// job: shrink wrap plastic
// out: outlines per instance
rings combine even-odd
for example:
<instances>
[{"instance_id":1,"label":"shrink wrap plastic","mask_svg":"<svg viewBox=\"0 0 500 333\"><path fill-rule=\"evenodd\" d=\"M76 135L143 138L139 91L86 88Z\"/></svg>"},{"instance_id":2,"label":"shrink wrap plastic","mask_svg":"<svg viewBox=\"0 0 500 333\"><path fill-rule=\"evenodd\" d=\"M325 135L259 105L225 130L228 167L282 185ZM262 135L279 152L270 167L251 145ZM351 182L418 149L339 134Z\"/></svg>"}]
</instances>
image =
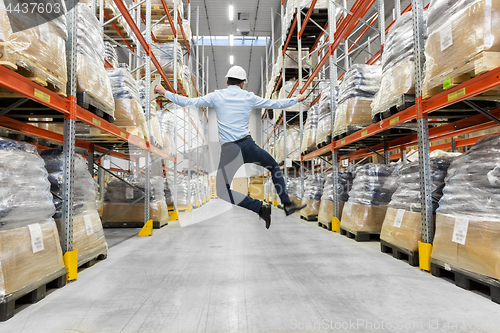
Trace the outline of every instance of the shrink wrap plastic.
<instances>
[{"instance_id":1,"label":"shrink wrap plastic","mask_svg":"<svg viewBox=\"0 0 500 333\"><path fill-rule=\"evenodd\" d=\"M372 104L372 117L387 110L394 105L394 100L405 94L414 94L414 48L413 27L412 12L410 11L402 15L397 19L395 24L388 33L382 57L382 74L380 86L380 90L378 91Z\"/></svg>"},{"instance_id":2,"label":"shrink wrap plastic","mask_svg":"<svg viewBox=\"0 0 500 333\"><path fill-rule=\"evenodd\" d=\"M137 83L128 70L127 66L126 66L110 70L107 71L111 84L112 91L115 104L115 125L123 127L132 126L139 127L142 133L147 127L143 112L140 106L139 95L137 87Z\"/></svg>"},{"instance_id":3,"label":"shrink wrap plastic","mask_svg":"<svg viewBox=\"0 0 500 333\"><path fill-rule=\"evenodd\" d=\"M77 28L77 91L81 92L85 92L90 95L97 105L93 105L113 117L115 107L110 82L104 66L104 44L102 37L100 25L95 15L87 5L79 3L76 7L78 11Z\"/></svg>"},{"instance_id":4,"label":"shrink wrap plastic","mask_svg":"<svg viewBox=\"0 0 500 333\"><path fill-rule=\"evenodd\" d=\"M106 251L107 246L101 221L98 211L97 202L98 185L88 171L87 163L81 155L75 154L74 174L73 219L73 247L78 249L78 259L79 263L87 261ZM63 170L63 151L58 149L41 150L41 155L45 162L45 166L49 174L48 178L51 184L51 191L62 198ZM55 216L57 227L60 233L62 229L61 220L61 213L58 209ZM54 202L56 208L60 208L62 204L60 200L54 197Z\"/></svg>"},{"instance_id":5,"label":"shrink wrap plastic","mask_svg":"<svg viewBox=\"0 0 500 333\"><path fill-rule=\"evenodd\" d=\"M316 147L316 136L318 125L318 107L315 105L309 109L306 122L304 128L304 132L303 139L301 145L301 153L306 152L308 147Z\"/></svg>"},{"instance_id":6,"label":"shrink wrap plastic","mask_svg":"<svg viewBox=\"0 0 500 333\"><path fill-rule=\"evenodd\" d=\"M332 111L333 113L331 102L331 93L330 84L322 82L320 85L321 95L320 99L318 103L319 112L318 121L318 126L316 138L316 145L327 141L327 137L330 136L331 138L332 130ZM338 98L339 86L335 86L335 98Z\"/></svg>"},{"instance_id":7,"label":"shrink wrap plastic","mask_svg":"<svg viewBox=\"0 0 500 333\"><path fill-rule=\"evenodd\" d=\"M298 51L295 51L287 50L285 54L285 69L298 69L299 54ZM308 56L307 58L303 58L302 62L302 66L305 70L310 68L310 60ZM309 49L305 48L307 49L302 49L302 57L305 57L308 53L309 55Z\"/></svg>"},{"instance_id":8,"label":"shrink wrap plastic","mask_svg":"<svg viewBox=\"0 0 500 333\"><path fill-rule=\"evenodd\" d=\"M151 30L153 34L156 38L157 39L162 40L160 39L165 39L170 36L173 40L174 35L171 26L168 22L168 21L164 23L160 23L154 26Z\"/></svg>"},{"instance_id":9,"label":"shrink wrap plastic","mask_svg":"<svg viewBox=\"0 0 500 333\"><path fill-rule=\"evenodd\" d=\"M163 150L172 155L176 155L176 148L174 142L174 116L171 111L157 111L156 115L159 122L161 133L162 131L163 142L162 147L163 145Z\"/></svg>"},{"instance_id":10,"label":"shrink wrap plastic","mask_svg":"<svg viewBox=\"0 0 500 333\"><path fill-rule=\"evenodd\" d=\"M104 42L105 48L105 60L107 60L113 67L114 68L118 68L119 66L117 54L115 49L112 44L111 44L108 42Z\"/></svg>"},{"instance_id":11,"label":"shrink wrap plastic","mask_svg":"<svg viewBox=\"0 0 500 333\"><path fill-rule=\"evenodd\" d=\"M290 92L295 84L296 80L293 79L286 82L284 86L280 90L279 94L277 97L278 99L287 98ZM287 112L300 112L300 103L288 108L287 107ZM282 114L282 110L274 110L274 120L277 121ZM308 102L302 102L302 112L307 112L310 106ZM292 94L291 98L296 97L300 93L298 87ZM309 87L304 94L304 97L308 95L310 91Z\"/></svg>"},{"instance_id":12,"label":"shrink wrap plastic","mask_svg":"<svg viewBox=\"0 0 500 333\"><path fill-rule=\"evenodd\" d=\"M413 212L421 212L420 189L420 184L419 163L416 161L401 167L399 171L398 186L388 206L397 209L402 209ZM443 196L442 187L450 164L455 157L453 156L442 156L440 157L435 157L430 159L431 171L431 188L433 199L433 213L435 212L438 206L438 200Z\"/></svg>"},{"instance_id":13,"label":"shrink wrap plastic","mask_svg":"<svg viewBox=\"0 0 500 333\"><path fill-rule=\"evenodd\" d=\"M360 231L374 233L380 233L385 216L388 204L393 194L397 188L398 165L389 165L367 164L358 169L356 173L351 191L349 193L349 198L343 209L341 223L341 227L353 231Z\"/></svg>"},{"instance_id":14,"label":"shrink wrap plastic","mask_svg":"<svg viewBox=\"0 0 500 333\"><path fill-rule=\"evenodd\" d=\"M36 147L32 145L3 138L0 138L0 296L8 295L64 269L58 231L52 216L55 211L50 192L50 187L43 159L37 154ZM39 225L41 234L36 243L36 247L33 246L32 237L36 237L35 231Z\"/></svg>"},{"instance_id":15,"label":"shrink wrap plastic","mask_svg":"<svg viewBox=\"0 0 500 333\"><path fill-rule=\"evenodd\" d=\"M302 204L308 205L299 212L303 216L313 216L318 215L321 198L323 191L323 186L325 182L324 178L318 175L309 175L304 181L304 196L302 199ZM298 183L298 187L300 191L300 183Z\"/></svg>"},{"instance_id":16,"label":"shrink wrap plastic","mask_svg":"<svg viewBox=\"0 0 500 333\"><path fill-rule=\"evenodd\" d=\"M62 92L66 92L67 75L65 42L67 38L66 17L62 15L51 21L39 25L35 23L38 19L45 20L36 14L11 15L12 21L10 20L5 7L5 1L0 1L0 61L10 68L21 67L32 73L23 74L37 79L37 82L41 80L51 83ZM66 13L65 2L63 1L60 8L62 12ZM32 26L27 29L24 28Z\"/></svg>"},{"instance_id":17,"label":"shrink wrap plastic","mask_svg":"<svg viewBox=\"0 0 500 333\"><path fill-rule=\"evenodd\" d=\"M333 204L334 198L333 173L330 173L327 177L323 189L323 193L321 199L318 216L318 220L322 222L330 222L334 214L334 209ZM340 196L339 199L340 216L342 215L342 211L344 202L348 201L350 188L352 187L353 176L349 171L344 173L338 173L338 192Z\"/></svg>"},{"instance_id":18,"label":"shrink wrap plastic","mask_svg":"<svg viewBox=\"0 0 500 333\"><path fill-rule=\"evenodd\" d=\"M30 224L36 223L53 222L52 216L54 215L55 211L50 190L50 184L48 180L48 174L44 166L44 161L38 154L35 146L25 143L15 141L0 137L0 231L24 227Z\"/></svg>"},{"instance_id":19,"label":"shrink wrap plastic","mask_svg":"<svg viewBox=\"0 0 500 333\"><path fill-rule=\"evenodd\" d=\"M381 66L363 65L356 64L351 67L345 76L340 87L338 102L333 132L333 137L348 132L348 126L355 126L356 130L369 125L372 123L372 115L371 104L375 95L378 91L380 87L381 70Z\"/></svg>"},{"instance_id":20,"label":"shrink wrap plastic","mask_svg":"<svg viewBox=\"0 0 500 333\"><path fill-rule=\"evenodd\" d=\"M174 67L173 63L174 57L174 43L153 43L151 49L152 51L166 75L173 78L174 72ZM183 58L183 53L181 45L177 42L177 73L179 78L182 78ZM150 65L154 68L153 64Z\"/></svg>"},{"instance_id":21,"label":"shrink wrap plastic","mask_svg":"<svg viewBox=\"0 0 500 333\"><path fill-rule=\"evenodd\" d=\"M184 176L179 176L177 179L178 184L177 189L177 206L187 206L191 205L196 206L198 201L198 195L196 187L196 180L191 179L189 189L188 186L188 177Z\"/></svg>"},{"instance_id":22,"label":"shrink wrap plastic","mask_svg":"<svg viewBox=\"0 0 500 333\"><path fill-rule=\"evenodd\" d=\"M499 242L500 238L500 135L486 137L476 143L466 154L455 159L449 167L442 198L439 203L436 218L436 230L432 258L440 260L452 266L490 277L500 279L500 246Z\"/></svg>"},{"instance_id":23,"label":"shrink wrap plastic","mask_svg":"<svg viewBox=\"0 0 500 333\"><path fill-rule=\"evenodd\" d=\"M498 32L500 28L500 0L480 0L476 1L466 0L453 1L449 0L432 0L428 10L428 21L427 32L428 38L425 45L425 53L426 61L423 87L424 91L437 87L442 86L447 78L455 78L467 73L474 71L478 73L498 66L498 57L488 52L500 52L500 40ZM493 64L488 63L490 54L492 58Z\"/></svg>"},{"instance_id":24,"label":"shrink wrap plastic","mask_svg":"<svg viewBox=\"0 0 500 333\"><path fill-rule=\"evenodd\" d=\"M412 251L418 251L418 241L422 241L421 232L421 221L420 182L419 166L418 161L400 167L399 173L398 187L392 198L386 213L381 232L381 239L393 245ZM431 157L431 187L433 199L433 214L437 207L437 201L442 195L442 189L449 165L455 157L451 154L441 152L439 157Z\"/></svg>"},{"instance_id":25,"label":"shrink wrap plastic","mask_svg":"<svg viewBox=\"0 0 500 333\"><path fill-rule=\"evenodd\" d=\"M300 152L297 146L297 143L300 142L300 134L298 126L289 126L287 129L287 136L285 141L284 136L280 136L277 142L277 149L276 160L279 164L285 160L285 153L284 149L286 143L287 152L287 158L293 161L300 161Z\"/></svg>"},{"instance_id":26,"label":"shrink wrap plastic","mask_svg":"<svg viewBox=\"0 0 500 333\"><path fill-rule=\"evenodd\" d=\"M290 200L297 205L300 205L301 203L302 196L301 191L301 187L300 178L298 177L291 177L290 174L287 178L286 185ZM273 183L271 186L275 187L274 186Z\"/></svg>"},{"instance_id":27,"label":"shrink wrap plastic","mask_svg":"<svg viewBox=\"0 0 500 333\"><path fill-rule=\"evenodd\" d=\"M179 17L183 17L184 15L184 9L183 2L181 1L177 1L177 9L179 12ZM152 8L159 7L163 9L163 5L161 0L151 0L151 6ZM174 1L172 0L165 0L167 4L167 5L171 10L174 6ZM173 19L173 15L172 13L172 17Z\"/></svg>"}]
</instances>

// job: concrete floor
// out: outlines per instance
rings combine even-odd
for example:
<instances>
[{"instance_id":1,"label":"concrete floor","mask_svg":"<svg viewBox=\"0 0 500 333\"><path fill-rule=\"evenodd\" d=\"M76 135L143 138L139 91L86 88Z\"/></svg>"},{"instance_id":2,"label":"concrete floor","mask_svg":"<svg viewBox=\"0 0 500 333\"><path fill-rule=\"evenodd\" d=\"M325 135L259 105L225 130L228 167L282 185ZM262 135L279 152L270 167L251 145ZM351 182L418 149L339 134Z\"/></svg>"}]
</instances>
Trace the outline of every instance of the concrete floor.
<instances>
[{"instance_id":1,"label":"concrete floor","mask_svg":"<svg viewBox=\"0 0 500 333\"><path fill-rule=\"evenodd\" d=\"M210 218L194 225L189 222L192 217L181 215L187 222L184 228L177 222L154 232L152 237L144 238L134 237L110 247L107 259L80 273L77 280L54 292L38 303L25 308L8 321L0 324L0 332L35 332L39 333L80 332L91 333L114 332L331 332L500 332L500 306L481 295L460 289L450 282L432 276L380 252L378 242L360 243L320 228L316 224L303 222L296 216L285 218L284 213L274 208L272 229L267 230L254 214L237 207L232 208L220 200L214 200L193 213Z\"/></svg>"}]
</instances>

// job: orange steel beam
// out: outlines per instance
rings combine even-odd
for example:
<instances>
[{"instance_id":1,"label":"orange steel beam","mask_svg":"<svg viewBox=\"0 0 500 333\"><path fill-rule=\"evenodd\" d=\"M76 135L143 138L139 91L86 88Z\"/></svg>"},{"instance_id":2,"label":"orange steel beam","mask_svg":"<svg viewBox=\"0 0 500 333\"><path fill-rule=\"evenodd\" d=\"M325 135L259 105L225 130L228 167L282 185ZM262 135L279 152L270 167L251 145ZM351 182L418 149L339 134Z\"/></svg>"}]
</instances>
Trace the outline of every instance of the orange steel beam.
<instances>
[{"instance_id":1,"label":"orange steel beam","mask_svg":"<svg viewBox=\"0 0 500 333\"><path fill-rule=\"evenodd\" d=\"M182 21L180 17L180 15L178 15L178 22L181 32L181 33L186 44L187 52L188 50L188 55L191 55L190 50L189 41L186 36L183 28ZM163 1L165 0L161 0Z\"/></svg>"},{"instance_id":2,"label":"orange steel beam","mask_svg":"<svg viewBox=\"0 0 500 333\"><path fill-rule=\"evenodd\" d=\"M108 62L109 61L105 59L104 62L104 64L105 68L109 69L113 69L113 66Z\"/></svg>"},{"instance_id":3,"label":"orange steel beam","mask_svg":"<svg viewBox=\"0 0 500 333\"><path fill-rule=\"evenodd\" d=\"M321 94L317 94L319 95L311 102L311 106L313 106L320 100L321 96Z\"/></svg>"},{"instance_id":4,"label":"orange steel beam","mask_svg":"<svg viewBox=\"0 0 500 333\"><path fill-rule=\"evenodd\" d=\"M64 140L63 139L63 135L58 133L54 132L35 126L13 119L3 116L5 117L0 117L0 126L21 133L33 136L42 139L44 139L62 144ZM91 143L81 140L75 139L75 145L84 149L89 150L91 149ZM130 156L117 152L112 152L108 155L123 159L130 159ZM101 153L104 153L108 151L108 149L94 144L94 150Z\"/></svg>"},{"instance_id":5,"label":"orange steel beam","mask_svg":"<svg viewBox=\"0 0 500 333\"><path fill-rule=\"evenodd\" d=\"M126 39L115 23L116 22L112 22L110 23L121 38L125 43L129 49L133 52L135 52L135 50L132 46ZM112 18L106 10L103 10L104 15L106 19L108 21L112 19Z\"/></svg>"},{"instance_id":6,"label":"orange steel beam","mask_svg":"<svg viewBox=\"0 0 500 333\"><path fill-rule=\"evenodd\" d=\"M302 35L305 30L307 26L307 24L311 16L317 1L318 0L313 0L310 5L310 7L305 17L303 22L304 22L298 35L298 38L301 39Z\"/></svg>"},{"instance_id":7,"label":"orange steel beam","mask_svg":"<svg viewBox=\"0 0 500 333\"><path fill-rule=\"evenodd\" d=\"M282 55L285 56L286 51L294 30L297 23L297 14L296 12L294 20L290 29L289 34L288 36L285 44L282 51Z\"/></svg>"},{"instance_id":8,"label":"orange steel beam","mask_svg":"<svg viewBox=\"0 0 500 333\"><path fill-rule=\"evenodd\" d=\"M167 16L167 18L171 26L172 32L173 30L174 38L178 37L177 36L177 31L175 28L173 20L168 9L168 6L165 0L161 0L165 13ZM174 10L176 10L175 7Z\"/></svg>"}]
</instances>

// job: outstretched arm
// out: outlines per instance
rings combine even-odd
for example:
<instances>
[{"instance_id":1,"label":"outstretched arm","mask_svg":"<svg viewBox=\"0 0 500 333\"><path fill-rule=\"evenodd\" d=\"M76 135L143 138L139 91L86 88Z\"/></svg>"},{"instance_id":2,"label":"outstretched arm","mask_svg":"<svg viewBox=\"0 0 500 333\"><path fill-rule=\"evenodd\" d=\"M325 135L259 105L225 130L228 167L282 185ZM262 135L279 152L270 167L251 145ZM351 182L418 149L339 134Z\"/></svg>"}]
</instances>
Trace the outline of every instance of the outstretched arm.
<instances>
[{"instance_id":1,"label":"outstretched arm","mask_svg":"<svg viewBox=\"0 0 500 333\"><path fill-rule=\"evenodd\" d=\"M280 99L275 100L273 99L264 99L258 96L255 96L255 108L281 109L290 107L300 102L304 101L304 99L305 99L303 95L299 94L296 98Z\"/></svg>"},{"instance_id":2,"label":"outstretched arm","mask_svg":"<svg viewBox=\"0 0 500 333\"><path fill-rule=\"evenodd\" d=\"M198 107L213 107L213 102L211 94L209 94L203 97L194 98L190 98L175 94L166 90L162 85L158 84L154 89L155 93L161 94L174 103L183 107L193 106Z\"/></svg>"}]
</instances>

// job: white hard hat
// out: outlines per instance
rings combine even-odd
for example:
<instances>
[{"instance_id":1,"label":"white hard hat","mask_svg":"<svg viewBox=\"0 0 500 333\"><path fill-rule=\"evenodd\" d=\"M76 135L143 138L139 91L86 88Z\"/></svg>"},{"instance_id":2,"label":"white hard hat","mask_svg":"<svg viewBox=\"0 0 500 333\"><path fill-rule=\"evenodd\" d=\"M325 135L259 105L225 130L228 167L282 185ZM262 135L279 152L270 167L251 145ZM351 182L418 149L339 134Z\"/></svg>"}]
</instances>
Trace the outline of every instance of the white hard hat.
<instances>
[{"instance_id":1,"label":"white hard hat","mask_svg":"<svg viewBox=\"0 0 500 333\"><path fill-rule=\"evenodd\" d=\"M246 81L247 80L247 76L246 72L242 67L238 66L232 66L228 71L226 76L224 77L229 78L235 78L237 79Z\"/></svg>"}]
</instances>

